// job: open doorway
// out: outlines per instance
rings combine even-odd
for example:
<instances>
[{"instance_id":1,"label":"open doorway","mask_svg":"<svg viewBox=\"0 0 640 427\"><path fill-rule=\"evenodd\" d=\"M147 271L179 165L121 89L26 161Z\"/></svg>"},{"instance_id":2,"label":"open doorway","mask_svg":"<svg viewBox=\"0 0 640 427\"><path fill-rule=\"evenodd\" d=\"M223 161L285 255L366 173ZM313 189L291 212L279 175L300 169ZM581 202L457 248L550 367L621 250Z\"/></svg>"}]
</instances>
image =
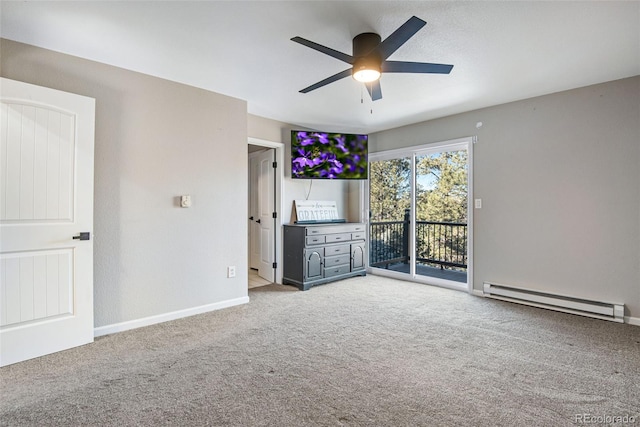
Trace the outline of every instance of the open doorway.
<instances>
[{"instance_id":1,"label":"open doorway","mask_svg":"<svg viewBox=\"0 0 640 427\"><path fill-rule=\"evenodd\" d=\"M255 287L271 283L281 283L281 231L281 192L283 177L282 170L284 144L249 138L248 151L249 174L248 181L248 227L249 287Z\"/></svg>"}]
</instances>

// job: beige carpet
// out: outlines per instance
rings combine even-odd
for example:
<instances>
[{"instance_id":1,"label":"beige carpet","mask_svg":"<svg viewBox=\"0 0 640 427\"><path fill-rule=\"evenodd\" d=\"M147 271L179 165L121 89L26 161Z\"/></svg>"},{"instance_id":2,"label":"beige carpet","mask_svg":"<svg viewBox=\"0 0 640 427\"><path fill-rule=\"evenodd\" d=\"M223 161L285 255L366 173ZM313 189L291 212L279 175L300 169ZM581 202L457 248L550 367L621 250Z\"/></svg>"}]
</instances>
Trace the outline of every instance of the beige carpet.
<instances>
[{"instance_id":1,"label":"beige carpet","mask_svg":"<svg viewBox=\"0 0 640 427\"><path fill-rule=\"evenodd\" d=\"M250 304L99 338L93 344L0 369L0 426L78 426L83 425L156 426L572 426L586 415L612 421L632 418L640 426L640 328L475 297L459 292L367 275L321 286L302 292L290 286L270 285L250 290Z\"/></svg>"}]
</instances>

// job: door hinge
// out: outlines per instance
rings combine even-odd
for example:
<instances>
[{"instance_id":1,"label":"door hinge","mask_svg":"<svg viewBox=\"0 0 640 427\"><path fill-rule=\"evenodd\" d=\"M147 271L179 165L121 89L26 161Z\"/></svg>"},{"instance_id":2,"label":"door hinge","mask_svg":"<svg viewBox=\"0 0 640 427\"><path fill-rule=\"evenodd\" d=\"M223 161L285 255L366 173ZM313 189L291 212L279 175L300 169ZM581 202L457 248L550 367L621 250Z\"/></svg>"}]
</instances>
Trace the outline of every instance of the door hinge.
<instances>
[{"instance_id":1,"label":"door hinge","mask_svg":"<svg viewBox=\"0 0 640 427\"><path fill-rule=\"evenodd\" d=\"M275 218L273 219L277 218L277 212L273 212L272 214L272 218Z\"/></svg>"},{"instance_id":2,"label":"door hinge","mask_svg":"<svg viewBox=\"0 0 640 427\"><path fill-rule=\"evenodd\" d=\"M277 268L277 264L275 261L272 265L272 266L275 270Z\"/></svg>"},{"instance_id":3,"label":"door hinge","mask_svg":"<svg viewBox=\"0 0 640 427\"><path fill-rule=\"evenodd\" d=\"M272 166L274 169L277 168L277 162L274 161L272 164Z\"/></svg>"}]
</instances>

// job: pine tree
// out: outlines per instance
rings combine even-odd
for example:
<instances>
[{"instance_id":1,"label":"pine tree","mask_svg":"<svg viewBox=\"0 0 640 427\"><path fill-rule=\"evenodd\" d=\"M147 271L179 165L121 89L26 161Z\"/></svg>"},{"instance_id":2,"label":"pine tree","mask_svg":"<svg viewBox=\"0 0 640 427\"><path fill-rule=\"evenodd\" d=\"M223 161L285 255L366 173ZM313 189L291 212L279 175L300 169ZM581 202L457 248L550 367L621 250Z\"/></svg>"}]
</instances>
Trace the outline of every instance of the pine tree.
<instances>
[{"instance_id":1,"label":"pine tree","mask_svg":"<svg viewBox=\"0 0 640 427\"><path fill-rule=\"evenodd\" d=\"M411 194L410 179L411 174L409 158L370 162L370 209L372 222L381 221L402 221L404 218L405 209L409 209L410 205Z\"/></svg>"},{"instance_id":2,"label":"pine tree","mask_svg":"<svg viewBox=\"0 0 640 427\"><path fill-rule=\"evenodd\" d=\"M467 222L467 151L460 151L442 152L437 154L423 156L417 159L417 172L419 176L425 176L425 180L418 179L419 183L424 181L429 182L428 186L419 185L417 189L417 219L436 222Z\"/></svg>"}]
</instances>

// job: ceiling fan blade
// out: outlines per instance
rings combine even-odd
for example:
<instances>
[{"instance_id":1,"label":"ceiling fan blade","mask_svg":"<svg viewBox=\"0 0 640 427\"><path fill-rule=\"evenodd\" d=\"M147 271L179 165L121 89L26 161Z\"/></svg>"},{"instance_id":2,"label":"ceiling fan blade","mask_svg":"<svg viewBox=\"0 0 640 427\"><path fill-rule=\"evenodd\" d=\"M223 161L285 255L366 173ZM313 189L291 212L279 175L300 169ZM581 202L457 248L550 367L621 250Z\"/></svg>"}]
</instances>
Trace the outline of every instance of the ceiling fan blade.
<instances>
[{"instance_id":1,"label":"ceiling fan blade","mask_svg":"<svg viewBox=\"0 0 640 427\"><path fill-rule=\"evenodd\" d=\"M368 83L364 83L371 97L372 101L374 101L382 98L381 88L379 79L375 81Z\"/></svg>"},{"instance_id":2,"label":"ceiling fan blade","mask_svg":"<svg viewBox=\"0 0 640 427\"><path fill-rule=\"evenodd\" d=\"M352 56L319 44L300 37L293 37L291 40L298 43L318 51L340 60L345 62L352 65L354 60Z\"/></svg>"},{"instance_id":3,"label":"ceiling fan blade","mask_svg":"<svg viewBox=\"0 0 640 427\"><path fill-rule=\"evenodd\" d=\"M397 61L386 61L381 64L381 71L384 72L407 73L425 73L448 74L452 71L453 65L428 63Z\"/></svg>"},{"instance_id":4,"label":"ceiling fan blade","mask_svg":"<svg viewBox=\"0 0 640 427\"><path fill-rule=\"evenodd\" d=\"M352 69L350 68L327 78L321 81L299 91L299 92L303 93L307 93L314 90L324 86L341 79L352 75Z\"/></svg>"},{"instance_id":5,"label":"ceiling fan blade","mask_svg":"<svg viewBox=\"0 0 640 427\"><path fill-rule=\"evenodd\" d=\"M379 46L375 49L380 56L382 60L386 59L400 47L427 23L416 16L413 16L395 31L391 35L381 42Z\"/></svg>"}]
</instances>

